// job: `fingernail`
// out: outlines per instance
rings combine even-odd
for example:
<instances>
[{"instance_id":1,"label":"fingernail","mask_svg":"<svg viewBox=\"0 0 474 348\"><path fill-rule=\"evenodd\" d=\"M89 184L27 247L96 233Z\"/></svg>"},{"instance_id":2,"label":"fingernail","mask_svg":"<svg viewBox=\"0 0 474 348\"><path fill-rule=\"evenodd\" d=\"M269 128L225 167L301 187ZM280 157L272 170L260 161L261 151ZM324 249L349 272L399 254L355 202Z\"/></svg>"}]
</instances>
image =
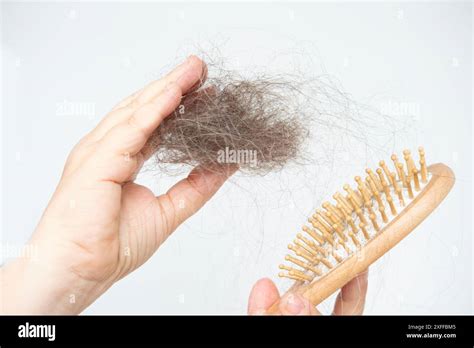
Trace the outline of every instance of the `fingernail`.
<instances>
[{"instance_id":1,"label":"fingernail","mask_svg":"<svg viewBox=\"0 0 474 348\"><path fill-rule=\"evenodd\" d=\"M174 68L177 69L178 69L183 67L187 65L191 60L192 55L189 55L189 56L185 58L185 59L181 61L177 67Z\"/></svg>"},{"instance_id":2,"label":"fingernail","mask_svg":"<svg viewBox=\"0 0 474 348\"><path fill-rule=\"evenodd\" d=\"M303 300L297 295L293 294L289 294L284 301L284 305L288 313L294 314L298 314L302 312L305 308Z\"/></svg>"},{"instance_id":3,"label":"fingernail","mask_svg":"<svg viewBox=\"0 0 474 348\"><path fill-rule=\"evenodd\" d=\"M190 55L186 58L185 63L189 63L192 59L194 56L195 55L190 54L192 55Z\"/></svg>"}]
</instances>

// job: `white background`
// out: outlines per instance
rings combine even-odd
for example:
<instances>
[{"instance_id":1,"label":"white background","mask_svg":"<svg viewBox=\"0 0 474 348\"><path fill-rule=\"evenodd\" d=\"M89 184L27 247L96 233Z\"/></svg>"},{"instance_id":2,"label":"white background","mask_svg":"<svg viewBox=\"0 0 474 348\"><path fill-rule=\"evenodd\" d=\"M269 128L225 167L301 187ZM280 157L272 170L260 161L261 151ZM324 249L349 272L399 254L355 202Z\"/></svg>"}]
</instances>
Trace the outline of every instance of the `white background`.
<instances>
[{"instance_id":1,"label":"white background","mask_svg":"<svg viewBox=\"0 0 474 348\"><path fill-rule=\"evenodd\" d=\"M287 285L276 277L286 247L312 210L345 182L395 151L424 145L429 162L444 162L452 167L458 177L454 189L438 210L398 246L371 267L366 314L473 313L472 204L472 13L471 3L298 3L139 3L2 3L2 210L2 243L17 246L27 242L56 185L69 150L119 100L161 74L191 53L218 49L227 66L243 71L256 68L271 68L285 74L297 65L313 75L325 72L335 76L355 99L379 107L408 128L381 139L369 139L380 148L363 152L357 147L334 150L330 168L322 162L257 178L235 175L206 207L179 229L144 266L117 284L85 311L90 314L127 313L142 314L245 313L248 294L254 282L261 277L272 277L282 289ZM180 178L148 172L138 177L158 194ZM330 147L331 136L312 140L312 148ZM332 302L331 298L319 308L329 314ZM60 111L64 105L74 105L72 115ZM391 133L392 127L380 121L381 132Z\"/></svg>"}]
</instances>

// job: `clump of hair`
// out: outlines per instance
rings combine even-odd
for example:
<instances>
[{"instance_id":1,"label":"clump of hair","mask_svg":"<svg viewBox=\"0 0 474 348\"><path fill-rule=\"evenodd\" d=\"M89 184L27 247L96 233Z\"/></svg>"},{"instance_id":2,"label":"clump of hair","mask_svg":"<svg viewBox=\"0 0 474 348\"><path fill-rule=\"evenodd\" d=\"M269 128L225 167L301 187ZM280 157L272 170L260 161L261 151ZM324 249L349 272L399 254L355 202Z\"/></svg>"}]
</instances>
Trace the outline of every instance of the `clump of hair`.
<instances>
[{"instance_id":1,"label":"clump of hair","mask_svg":"<svg viewBox=\"0 0 474 348\"><path fill-rule=\"evenodd\" d=\"M199 165L210 170L218 170L225 164L237 164L241 172L253 175L262 175L279 170L291 163L300 164L311 162L330 165L334 160L335 151L352 153L355 145L379 151L380 147L371 144L371 139L386 138L397 133L402 124L395 127L394 120L370 107L356 102L341 87L336 79L326 74L312 76L308 71L276 75L254 74L249 77L222 68L220 64L208 64L211 75L203 86L184 97L180 106L156 129L149 142L155 152L156 165L165 171L185 172L186 167ZM306 141L311 137L317 140L318 146ZM380 129L380 125L384 125L388 133Z\"/></svg>"},{"instance_id":2,"label":"clump of hair","mask_svg":"<svg viewBox=\"0 0 474 348\"><path fill-rule=\"evenodd\" d=\"M157 129L151 139L151 144L156 150L156 159L159 164L185 164L193 166L199 165L214 170L225 164L237 164L241 171L253 174L263 174L280 169L291 161L297 161L301 156L302 144L308 136L308 129L304 123L304 115L299 112L298 104L296 103L298 91L293 84L280 78L273 78L262 76L252 79L243 78L234 73L227 72L219 77L210 77L200 89L185 96L181 104Z\"/></svg>"}]
</instances>

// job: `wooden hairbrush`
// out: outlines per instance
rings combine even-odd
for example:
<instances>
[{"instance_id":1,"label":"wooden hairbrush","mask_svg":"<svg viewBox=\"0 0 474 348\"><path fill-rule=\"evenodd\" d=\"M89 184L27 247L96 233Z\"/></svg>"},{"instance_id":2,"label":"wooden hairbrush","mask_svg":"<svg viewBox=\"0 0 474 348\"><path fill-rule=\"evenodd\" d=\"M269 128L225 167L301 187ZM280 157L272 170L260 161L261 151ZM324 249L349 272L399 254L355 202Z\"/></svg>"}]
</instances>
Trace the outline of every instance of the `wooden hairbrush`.
<instances>
[{"instance_id":1,"label":"wooden hairbrush","mask_svg":"<svg viewBox=\"0 0 474 348\"><path fill-rule=\"evenodd\" d=\"M454 184L455 178L453 171L446 165L439 163L427 167L424 149L419 147L419 168L415 163L409 150L403 151L404 163L398 160L396 155L391 156L395 170L391 170L385 162L381 161L376 171L366 170L367 175L364 181L360 176L355 177L356 189L347 184L343 186L345 194L338 192L333 195L334 203L326 202L308 220L310 226L303 226L302 231L288 247L292 254L284 257L292 266L281 264L279 276L296 280L288 291L295 292L308 299L312 304L317 305L356 276L367 269L370 265L387 252L412 231L435 209L446 196ZM268 314L278 313L278 301L268 309Z\"/></svg>"}]
</instances>

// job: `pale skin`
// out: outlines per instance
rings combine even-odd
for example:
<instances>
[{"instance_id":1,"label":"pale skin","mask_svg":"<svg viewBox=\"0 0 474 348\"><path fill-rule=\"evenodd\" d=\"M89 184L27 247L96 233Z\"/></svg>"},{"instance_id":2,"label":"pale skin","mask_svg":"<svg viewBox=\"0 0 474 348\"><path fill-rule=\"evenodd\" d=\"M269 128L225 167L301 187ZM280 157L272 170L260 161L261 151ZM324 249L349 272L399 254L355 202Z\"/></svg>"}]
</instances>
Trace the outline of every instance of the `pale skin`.
<instances>
[{"instance_id":1,"label":"pale skin","mask_svg":"<svg viewBox=\"0 0 474 348\"><path fill-rule=\"evenodd\" d=\"M164 77L151 83L120 102L72 150L66 162L61 179L31 238L29 243L35 247L37 257L16 259L0 269L1 291L1 313L6 314L79 314L116 282L145 263L177 227L202 207L238 168L224 167L218 171L209 171L198 167L193 169L186 179L181 180L162 195L155 196L151 190L134 182L136 176L146 159L152 155L147 140L164 119L178 107L184 95L199 88L206 78L207 68L204 62L195 56L191 56ZM249 314L262 314L280 295L271 281L263 279L254 286L249 301ZM359 303L351 313L342 309L347 303L342 300L336 303L335 314L362 314L367 276L359 276L341 290L342 297L357 298ZM282 314L317 314L315 308L303 301L303 305L293 298L290 307L299 307L299 313L294 313L282 307ZM354 292L352 284L355 280L364 286L358 286L360 291Z\"/></svg>"},{"instance_id":2,"label":"pale skin","mask_svg":"<svg viewBox=\"0 0 474 348\"><path fill-rule=\"evenodd\" d=\"M248 306L248 314L253 315L264 315L269 308L278 300L280 300L279 309L280 314L285 315L321 315L321 312L306 299L295 293L288 293L281 297L277 288L273 282L267 278L263 278L255 284L250 294ZM368 271L360 274L343 286L337 296L332 314L335 315L360 315L363 313L368 285Z\"/></svg>"}]
</instances>

